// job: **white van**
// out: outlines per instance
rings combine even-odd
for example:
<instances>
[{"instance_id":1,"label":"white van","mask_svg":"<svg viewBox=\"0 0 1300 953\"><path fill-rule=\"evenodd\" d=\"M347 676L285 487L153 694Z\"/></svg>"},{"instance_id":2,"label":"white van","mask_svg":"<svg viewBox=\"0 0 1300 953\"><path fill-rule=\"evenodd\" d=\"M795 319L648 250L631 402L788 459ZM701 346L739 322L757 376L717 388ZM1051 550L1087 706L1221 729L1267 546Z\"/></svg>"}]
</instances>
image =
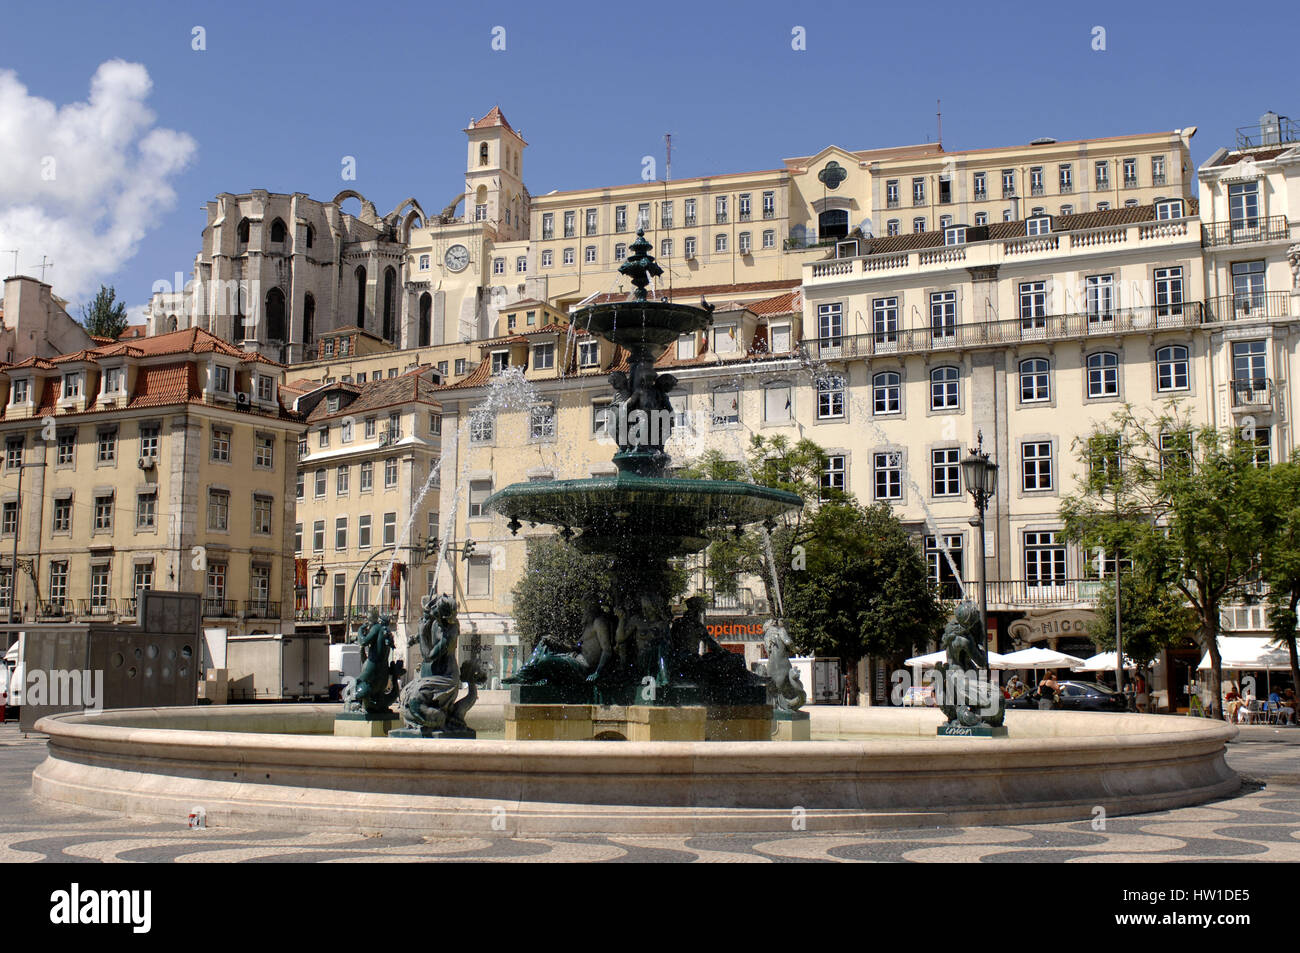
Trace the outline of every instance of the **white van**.
<instances>
[{"instance_id":1,"label":"white van","mask_svg":"<svg viewBox=\"0 0 1300 953\"><path fill-rule=\"evenodd\" d=\"M25 679L25 667L23 659L23 640L21 636L8 650L3 657L3 670L0 674L0 684L7 692L5 703L9 708L18 709L23 703L23 690Z\"/></svg>"}]
</instances>

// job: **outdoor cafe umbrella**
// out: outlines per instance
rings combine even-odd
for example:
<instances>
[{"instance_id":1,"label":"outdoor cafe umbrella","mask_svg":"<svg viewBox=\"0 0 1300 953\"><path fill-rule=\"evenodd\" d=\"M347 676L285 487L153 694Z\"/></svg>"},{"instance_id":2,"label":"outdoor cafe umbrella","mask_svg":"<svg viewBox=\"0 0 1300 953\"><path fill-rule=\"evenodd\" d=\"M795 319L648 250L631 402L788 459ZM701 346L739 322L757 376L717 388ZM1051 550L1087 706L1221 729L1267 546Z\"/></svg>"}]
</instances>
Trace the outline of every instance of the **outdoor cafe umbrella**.
<instances>
[{"instance_id":1,"label":"outdoor cafe umbrella","mask_svg":"<svg viewBox=\"0 0 1300 953\"><path fill-rule=\"evenodd\" d=\"M932 667L947 660L947 652L943 650L907 659L905 664L910 667ZM988 656L990 668L995 669L1004 668L1003 662L1006 657L997 653L989 652Z\"/></svg>"},{"instance_id":2,"label":"outdoor cafe umbrella","mask_svg":"<svg viewBox=\"0 0 1300 953\"><path fill-rule=\"evenodd\" d=\"M1063 668L1074 669L1084 664L1084 660L1066 654L1035 646L1002 656L1000 667L1006 669L1056 669Z\"/></svg>"},{"instance_id":3,"label":"outdoor cafe umbrella","mask_svg":"<svg viewBox=\"0 0 1300 953\"><path fill-rule=\"evenodd\" d=\"M1114 651L1100 653L1089 658L1075 670L1085 672L1113 672L1116 667L1116 655ZM1138 665L1125 655L1125 670L1135 670Z\"/></svg>"}]
</instances>

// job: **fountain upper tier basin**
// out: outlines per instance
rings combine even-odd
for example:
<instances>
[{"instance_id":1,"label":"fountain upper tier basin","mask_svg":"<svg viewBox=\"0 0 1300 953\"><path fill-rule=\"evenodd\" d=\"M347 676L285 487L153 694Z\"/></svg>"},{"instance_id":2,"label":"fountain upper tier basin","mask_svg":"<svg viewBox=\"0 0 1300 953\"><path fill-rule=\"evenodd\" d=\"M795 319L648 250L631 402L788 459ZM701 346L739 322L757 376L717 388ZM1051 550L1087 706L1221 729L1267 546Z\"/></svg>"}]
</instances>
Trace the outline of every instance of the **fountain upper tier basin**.
<instances>
[{"instance_id":1,"label":"fountain upper tier basin","mask_svg":"<svg viewBox=\"0 0 1300 953\"><path fill-rule=\"evenodd\" d=\"M662 349L684 334L706 330L712 323L711 312L696 307L661 301L627 301L599 304L581 310L575 318L575 325L608 340L625 347L655 347Z\"/></svg>"},{"instance_id":2,"label":"fountain upper tier basin","mask_svg":"<svg viewBox=\"0 0 1300 953\"><path fill-rule=\"evenodd\" d=\"M487 499L486 510L523 522L581 528L588 537L644 539L649 535L658 538L698 539L700 549L706 542L698 538L703 528L744 525L769 519L803 505L798 494L740 482L643 476L628 472L606 477L512 484Z\"/></svg>"}]
</instances>

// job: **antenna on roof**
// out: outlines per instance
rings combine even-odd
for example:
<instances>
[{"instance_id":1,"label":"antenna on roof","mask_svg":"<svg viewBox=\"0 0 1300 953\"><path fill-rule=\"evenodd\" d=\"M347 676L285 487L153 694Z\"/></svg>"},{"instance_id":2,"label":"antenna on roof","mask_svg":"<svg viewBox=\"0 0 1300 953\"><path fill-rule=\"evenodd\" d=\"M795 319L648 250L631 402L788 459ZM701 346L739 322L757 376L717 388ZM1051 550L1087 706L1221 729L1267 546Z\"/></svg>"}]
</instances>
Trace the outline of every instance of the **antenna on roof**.
<instances>
[{"instance_id":1,"label":"antenna on roof","mask_svg":"<svg viewBox=\"0 0 1300 953\"><path fill-rule=\"evenodd\" d=\"M671 179L671 133L665 133L664 138L666 146L665 184Z\"/></svg>"},{"instance_id":2,"label":"antenna on roof","mask_svg":"<svg viewBox=\"0 0 1300 953\"><path fill-rule=\"evenodd\" d=\"M41 263L39 266L41 270L41 282L44 283L45 279L45 272L47 268L51 268L55 265L53 262L47 260L47 256L43 254Z\"/></svg>"},{"instance_id":3,"label":"antenna on roof","mask_svg":"<svg viewBox=\"0 0 1300 953\"><path fill-rule=\"evenodd\" d=\"M942 129L941 100L936 99L936 108L938 143L941 151L943 146Z\"/></svg>"}]
</instances>

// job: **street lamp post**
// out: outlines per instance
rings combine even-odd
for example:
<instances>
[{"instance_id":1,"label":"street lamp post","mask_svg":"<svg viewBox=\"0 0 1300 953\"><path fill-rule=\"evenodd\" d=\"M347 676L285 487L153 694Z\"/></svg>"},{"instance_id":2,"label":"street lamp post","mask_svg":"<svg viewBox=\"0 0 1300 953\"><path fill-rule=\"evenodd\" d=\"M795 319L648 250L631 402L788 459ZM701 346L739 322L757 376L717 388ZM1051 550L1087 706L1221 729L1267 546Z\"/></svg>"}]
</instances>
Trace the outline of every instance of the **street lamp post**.
<instances>
[{"instance_id":1,"label":"street lamp post","mask_svg":"<svg viewBox=\"0 0 1300 953\"><path fill-rule=\"evenodd\" d=\"M979 607L984 651L987 669L991 668L988 662L989 647L988 632L985 539L985 515L988 504L996 491L998 465L990 461L989 453L982 450L982 430L977 435L977 444L961 462L962 475L976 508L976 516L970 523L978 529L978 546L976 557L978 571Z\"/></svg>"}]
</instances>

